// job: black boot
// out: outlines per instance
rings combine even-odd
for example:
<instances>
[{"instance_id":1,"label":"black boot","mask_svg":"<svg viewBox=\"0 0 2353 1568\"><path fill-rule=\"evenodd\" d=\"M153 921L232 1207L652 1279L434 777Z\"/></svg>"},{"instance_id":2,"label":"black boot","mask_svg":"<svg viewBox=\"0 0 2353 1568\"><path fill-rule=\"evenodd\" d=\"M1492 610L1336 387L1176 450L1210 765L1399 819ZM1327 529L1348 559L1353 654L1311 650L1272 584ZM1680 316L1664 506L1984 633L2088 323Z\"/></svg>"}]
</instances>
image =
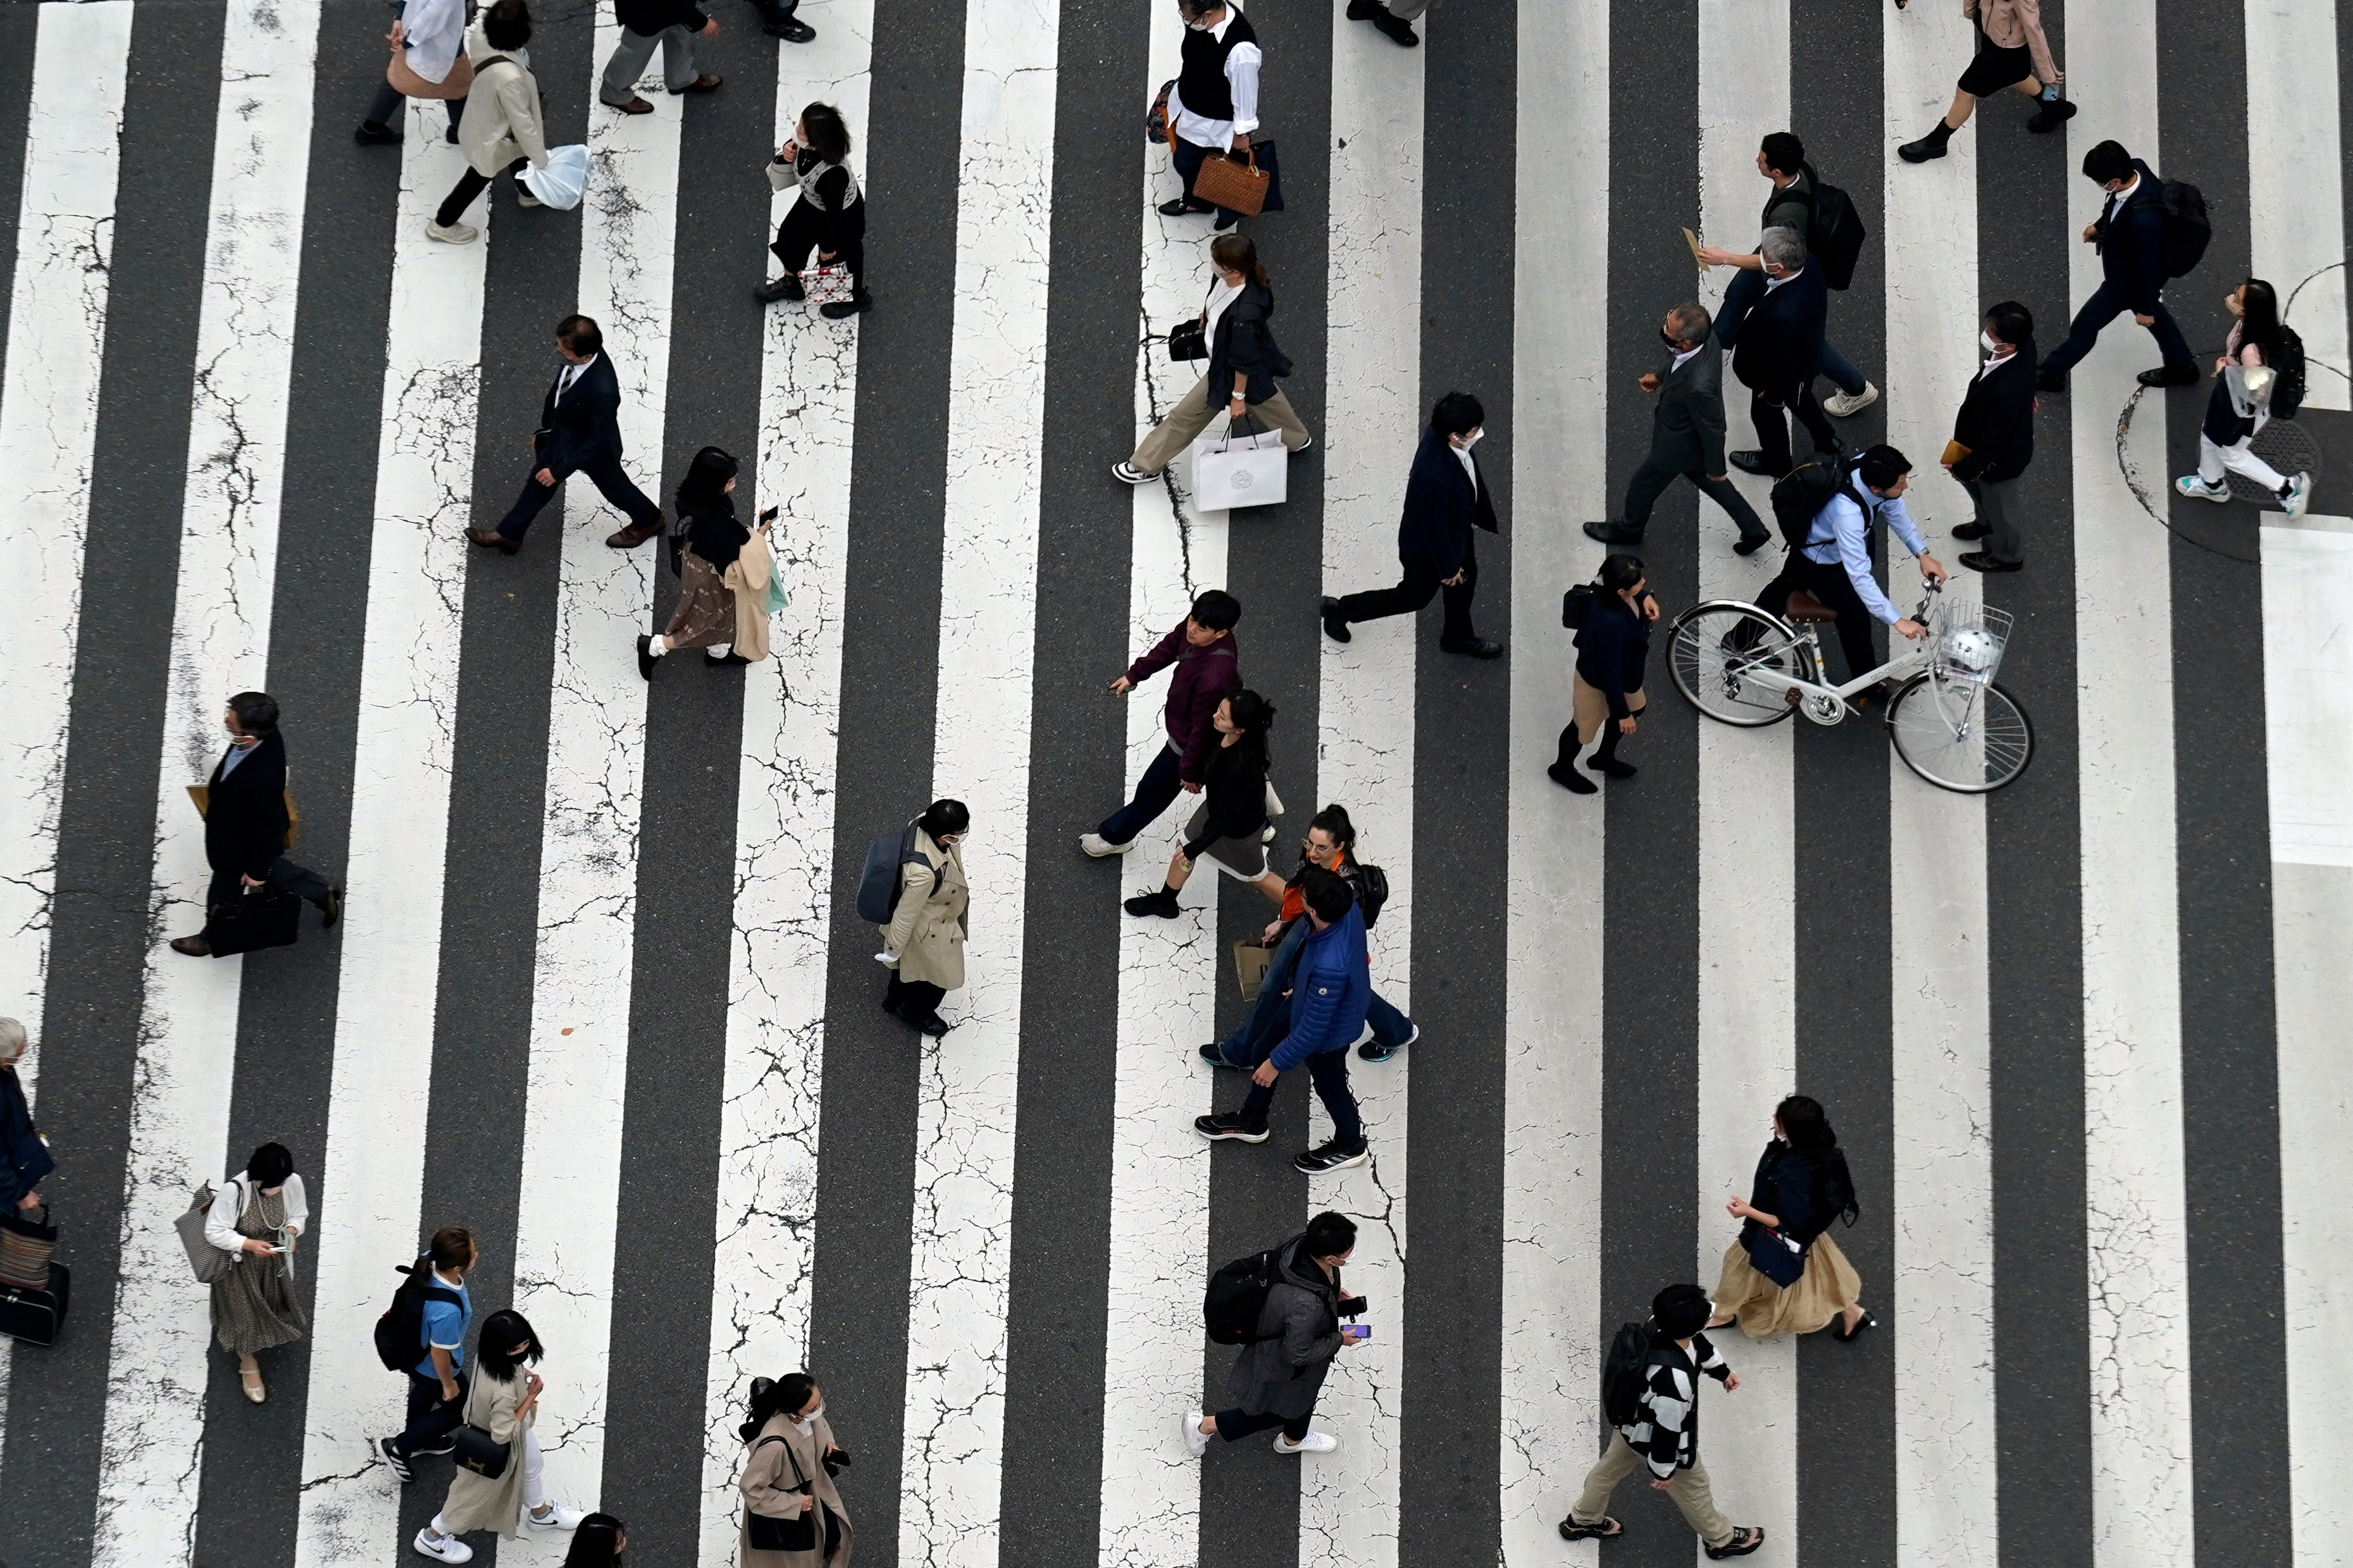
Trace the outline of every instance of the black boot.
<instances>
[{"instance_id":1,"label":"black boot","mask_svg":"<svg viewBox=\"0 0 2353 1568\"><path fill-rule=\"evenodd\" d=\"M1556 761L1546 769L1548 777L1572 793L1582 795L1596 793L1598 786L1576 770L1575 763L1580 747L1576 726L1573 722L1560 732Z\"/></svg>"},{"instance_id":2,"label":"black boot","mask_svg":"<svg viewBox=\"0 0 2353 1568\"><path fill-rule=\"evenodd\" d=\"M1899 157L1907 163L1920 163L1947 155L1947 144L1955 130L1940 120L1926 135L1917 141L1901 145L1897 150Z\"/></svg>"},{"instance_id":3,"label":"black boot","mask_svg":"<svg viewBox=\"0 0 2353 1568\"><path fill-rule=\"evenodd\" d=\"M1592 755L1584 762L1587 768L1615 779L1631 778L1638 771L1634 765L1618 760L1615 754L1621 737L1616 721L1604 718L1602 740Z\"/></svg>"}]
</instances>

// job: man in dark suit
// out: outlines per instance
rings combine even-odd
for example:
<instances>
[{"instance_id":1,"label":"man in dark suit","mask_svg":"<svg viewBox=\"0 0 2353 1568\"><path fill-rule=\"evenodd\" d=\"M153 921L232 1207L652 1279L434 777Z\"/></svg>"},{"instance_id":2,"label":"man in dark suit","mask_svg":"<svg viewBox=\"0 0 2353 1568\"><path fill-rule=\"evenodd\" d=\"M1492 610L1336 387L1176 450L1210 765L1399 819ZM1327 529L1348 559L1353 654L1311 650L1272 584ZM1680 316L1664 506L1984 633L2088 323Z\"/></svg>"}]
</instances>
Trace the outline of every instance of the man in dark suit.
<instances>
[{"instance_id":1,"label":"man in dark suit","mask_svg":"<svg viewBox=\"0 0 2353 1568\"><path fill-rule=\"evenodd\" d=\"M565 363L544 398L541 427L533 434L533 447L538 465L525 482L521 497L495 530L468 529L468 537L479 545L515 554L533 520L572 473L585 473L607 500L629 515L630 525L610 535L605 542L617 549L631 549L661 531L662 510L632 482L620 464L623 447L617 422L620 394L616 374L602 349L601 331L594 320L574 313L557 323L555 343Z\"/></svg>"},{"instance_id":2,"label":"man in dark suit","mask_svg":"<svg viewBox=\"0 0 2353 1568\"><path fill-rule=\"evenodd\" d=\"M1442 593L1445 616L1439 647L1443 650L1480 658L1499 658L1504 645L1476 637L1470 616L1478 574L1472 529L1499 531L1498 515L1472 450L1483 434L1483 407L1474 396L1451 391L1439 400L1413 462L1398 533L1402 579L1398 586L1320 600L1325 634L1340 644L1351 641L1350 623L1417 612Z\"/></svg>"},{"instance_id":3,"label":"man in dark suit","mask_svg":"<svg viewBox=\"0 0 2353 1568\"><path fill-rule=\"evenodd\" d=\"M292 890L322 910L323 927L335 925L342 912L341 892L317 872L295 864L284 853L290 818L286 805L287 770L284 742L278 731L279 708L272 697L249 690L231 697L224 721L230 744L210 776L205 823L206 854L212 874L205 905L208 913L253 889ZM172 950L189 956L209 956L212 951L203 933L172 940Z\"/></svg>"},{"instance_id":4,"label":"man in dark suit","mask_svg":"<svg viewBox=\"0 0 2353 1568\"><path fill-rule=\"evenodd\" d=\"M2032 457L2035 360L2031 316L2021 303L2005 300L1989 308L1981 323L1981 345L1988 361L1972 383L1957 417L1952 441L1959 455L1948 450L1945 468L1968 490L1975 506L1975 521L1952 529L1956 539L1984 542L1983 549L1961 553L1959 563L1981 573L2015 572L2024 564L2017 528L2019 480Z\"/></svg>"},{"instance_id":5,"label":"man in dark suit","mask_svg":"<svg viewBox=\"0 0 2353 1568\"><path fill-rule=\"evenodd\" d=\"M2179 329L2160 299L2165 278L2160 256L2164 221L2161 184L2155 173L2114 141L2104 141L2086 152L2081 170L2107 194L2100 217L2083 230L2083 241L2095 245L2102 258L2104 283L2075 314L2066 339L2042 363L2036 384L2042 391L2065 393L2069 371L2091 351L2102 331L2118 314L2130 309L2137 322L2153 334L2164 358L2160 367L2140 373L2138 382L2151 387L2193 384L2200 379L2198 366Z\"/></svg>"},{"instance_id":6,"label":"man in dark suit","mask_svg":"<svg viewBox=\"0 0 2353 1568\"><path fill-rule=\"evenodd\" d=\"M1740 531L1736 552L1747 556L1772 537L1745 498L1728 481L1725 451L1726 420L1722 394L1722 353L1711 339L1710 313L1698 303L1684 303L1668 312L1660 332L1672 357L1663 370L1643 374L1638 383L1645 392L1657 394L1651 451L1628 482L1621 518L1609 523L1587 522L1583 530L1588 536L1610 547L1640 544L1657 498L1678 476L1684 477L1732 516Z\"/></svg>"},{"instance_id":7,"label":"man in dark suit","mask_svg":"<svg viewBox=\"0 0 2353 1568\"><path fill-rule=\"evenodd\" d=\"M615 11L622 34L600 80L599 99L606 106L631 114L651 113L653 106L634 90L658 45L663 49L665 88L670 95L709 92L723 83L721 75L701 72L696 62L695 39L716 37L719 24L701 12L692 0L617 0Z\"/></svg>"},{"instance_id":8,"label":"man in dark suit","mask_svg":"<svg viewBox=\"0 0 2353 1568\"><path fill-rule=\"evenodd\" d=\"M1751 412L1761 448L1730 454L1729 462L1746 471L1778 479L1794 466L1785 411L1793 412L1807 429L1817 450L1837 451L1840 444L1812 390L1825 335L1829 290L1821 267L1809 258L1804 239L1791 229L1778 227L1766 230L1759 241L1761 290L1742 313L1728 310L1716 330L1719 342L1733 352L1735 375L1752 391Z\"/></svg>"}]
</instances>

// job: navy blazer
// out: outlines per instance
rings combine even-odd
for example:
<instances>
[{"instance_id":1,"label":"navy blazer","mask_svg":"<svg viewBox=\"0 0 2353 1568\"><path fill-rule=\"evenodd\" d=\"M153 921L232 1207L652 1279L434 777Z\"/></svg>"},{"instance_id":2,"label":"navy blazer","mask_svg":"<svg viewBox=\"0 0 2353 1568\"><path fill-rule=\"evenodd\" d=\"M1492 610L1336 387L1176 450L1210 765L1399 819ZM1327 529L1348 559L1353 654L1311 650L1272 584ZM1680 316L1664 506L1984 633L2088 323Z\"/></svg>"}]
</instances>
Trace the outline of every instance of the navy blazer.
<instances>
[{"instance_id":1,"label":"navy blazer","mask_svg":"<svg viewBox=\"0 0 2353 1568\"><path fill-rule=\"evenodd\" d=\"M1755 391L1781 394L1809 381L1816 373L1826 331L1828 287L1821 265L1810 256L1802 271L1767 293L1768 279L1761 270L1746 273L1729 289L1717 339L1734 353L1734 371L1741 382Z\"/></svg>"},{"instance_id":2,"label":"navy blazer","mask_svg":"<svg viewBox=\"0 0 2353 1568\"><path fill-rule=\"evenodd\" d=\"M205 834L206 858L211 870L224 875L239 874L260 879L283 851L289 823L285 804L287 768L283 737L274 731L261 737L226 778L218 763L210 776Z\"/></svg>"},{"instance_id":3,"label":"navy blazer","mask_svg":"<svg viewBox=\"0 0 2353 1568\"><path fill-rule=\"evenodd\" d=\"M561 478L600 458L618 458L624 451L617 417L621 395L608 353L600 352L558 403L555 395L562 373L552 383L543 399L541 426L534 438L539 462Z\"/></svg>"},{"instance_id":4,"label":"navy blazer","mask_svg":"<svg viewBox=\"0 0 2353 1568\"><path fill-rule=\"evenodd\" d=\"M1598 588L1575 637L1577 675L1604 696L1612 720L1631 716L1627 695L1642 689L1649 648L1650 622L1630 609L1617 594Z\"/></svg>"},{"instance_id":5,"label":"navy blazer","mask_svg":"<svg viewBox=\"0 0 2353 1568\"><path fill-rule=\"evenodd\" d=\"M2036 352L2030 338L2001 365L1973 379L1956 420L1952 439L1969 449L1968 455L1952 466L1955 479L1997 482L2016 479L2032 458Z\"/></svg>"},{"instance_id":6,"label":"navy blazer","mask_svg":"<svg viewBox=\"0 0 2353 1568\"><path fill-rule=\"evenodd\" d=\"M1413 461L1400 523L1398 551L1402 563L1424 564L1442 580L1457 574L1471 550L1471 530L1473 525L1491 532L1499 531L1499 518L1482 469L1475 486L1446 437L1432 426L1426 430ZM1477 465L1475 450L1470 455L1474 470Z\"/></svg>"},{"instance_id":7,"label":"navy blazer","mask_svg":"<svg viewBox=\"0 0 2353 1568\"><path fill-rule=\"evenodd\" d=\"M2104 219L2094 225L2105 282L2124 289L2134 313L2153 316L2160 307L2160 291L2165 280L2161 262L2163 215L2160 180L2144 161L2135 159L2132 165L2140 176L2140 185L2113 221Z\"/></svg>"}]
</instances>

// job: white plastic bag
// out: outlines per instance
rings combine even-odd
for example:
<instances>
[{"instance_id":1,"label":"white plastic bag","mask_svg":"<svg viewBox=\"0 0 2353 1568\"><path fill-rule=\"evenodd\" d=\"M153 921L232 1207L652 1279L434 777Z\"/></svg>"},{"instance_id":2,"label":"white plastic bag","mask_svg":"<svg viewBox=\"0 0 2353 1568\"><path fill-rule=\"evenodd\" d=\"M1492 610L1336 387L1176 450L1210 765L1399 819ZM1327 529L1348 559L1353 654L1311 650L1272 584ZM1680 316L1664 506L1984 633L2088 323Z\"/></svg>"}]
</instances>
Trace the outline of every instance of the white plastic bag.
<instances>
[{"instance_id":1,"label":"white plastic bag","mask_svg":"<svg viewBox=\"0 0 2353 1568\"><path fill-rule=\"evenodd\" d=\"M561 210L577 208L583 198L588 177L590 160L588 149L582 143L550 148L546 167L526 167L517 178L544 206Z\"/></svg>"},{"instance_id":2,"label":"white plastic bag","mask_svg":"<svg viewBox=\"0 0 2353 1568\"><path fill-rule=\"evenodd\" d=\"M1288 456L1279 431L1266 428L1246 436L1229 430L1221 437L1198 441L1194 447L1194 496L1197 506L1203 510L1229 510L1282 503L1287 499Z\"/></svg>"}]
</instances>

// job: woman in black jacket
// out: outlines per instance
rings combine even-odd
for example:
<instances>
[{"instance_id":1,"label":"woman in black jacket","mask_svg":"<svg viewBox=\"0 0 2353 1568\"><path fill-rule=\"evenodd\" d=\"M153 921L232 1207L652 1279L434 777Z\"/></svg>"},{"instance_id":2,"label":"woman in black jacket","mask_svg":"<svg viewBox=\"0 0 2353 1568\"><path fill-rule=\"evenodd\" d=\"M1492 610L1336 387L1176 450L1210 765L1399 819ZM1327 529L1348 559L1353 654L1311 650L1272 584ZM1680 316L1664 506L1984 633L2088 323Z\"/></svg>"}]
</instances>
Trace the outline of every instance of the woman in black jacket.
<instances>
[{"instance_id":1,"label":"woman in black jacket","mask_svg":"<svg viewBox=\"0 0 2353 1568\"><path fill-rule=\"evenodd\" d=\"M1742 1221L1741 1233L1725 1253L1710 1329L1735 1322L1752 1339L1785 1332L1811 1333L1840 1319L1832 1337L1848 1342L1877 1323L1860 1303L1860 1276L1826 1232L1835 1217L1852 1225L1860 1212L1844 1154L1819 1101L1794 1094L1779 1102L1773 1118L1774 1136L1758 1162L1749 1198L1730 1197L1726 1210ZM1759 1257L1784 1272L1794 1263L1802 1270L1787 1287L1775 1282L1752 1260Z\"/></svg>"},{"instance_id":2,"label":"woman in black jacket","mask_svg":"<svg viewBox=\"0 0 2353 1568\"><path fill-rule=\"evenodd\" d=\"M723 578L752 535L735 516L732 498L738 470L736 460L723 449L710 446L699 450L675 496L684 542L680 555L681 598L662 635L638 638L639 670L649 679L656 660L667 653L689 647L705 648L704 663L711 666L740 665L749 661L731 649L736 633L737 598ZM764 533L769 526L765 520L758 526Z\"/></svg>"},{"instance_id":3,"label":"woman in black jacket","mask_svg":"<svg viewBox=\"0 0 2353 1568\"><path fill-rule=\"evenodd\" d=\"M1616 758L1620 740L1635 733L1646 703L1643 688L1651 625L1660 616L1658 603L1649 593L1643 562L1622 552L1606 557L1598 580L1599 592L1592 596L1574 640L1577 652L1573 678L1573 719L1560 733L1556 761L1546 769L1549 777L1575 794L1593 794L1598 787L1577 769L1577 753L1599 733L1601 742L1583 766L1619 780L1633 776L1637 768Z\"/></svg>"},{"instance_id":4,"label":"woman in black jacket","mask_svg":"<svg viewBox=\"0 0 2353 1568\"><path fill-rule=\"evenodd\" d=\"M820 264L845 266L852 281L852 298L821 304L820 315L838 321L871 310L873 302L863 283L863 246L867 212L856 177L848 165L851 138L837 108L819 102L807 105L797 124L795 137L777 152L767 170L773 191L797 190L798 197L785 217L770 247L785 267L782 275L754 291L762 302L799 301L807 298L801 276L813 248Z\"/></svg>"},{"instance_id":5,"label":"woman in black jacket","mask_svg":"<svg viewBox=\"0 0 2353 1568\"><path fill-rule=\"evenodd\" d=\"M1148 483L1202 433L1220 411L1238 426L1246 417L1278 429L1287 450L1297 454L1312 446L1312 437L1275 383L1293 368L1272 337L1267 321L1275 309L1268 275L1250 237L1229 233L1213 242L1210 258L1217 275L1198 321L1204 331L1209 366L1200 381L1178 400L1127 460L1113 465L1114 476L1130 484Z\"/></svg>"},{"instance_id":6,"label":"woman in black jacket","mask_svg":"<svg viewBox=\"0 0 2353 1568\"><path fill-rule=\"evenodd\" d=\"M1188 879L1194 862L1205 857L1240 881L1255 882L1267 872L1264 837L1268 826L1267 784L1269 766L1266 735L1275 713L1273 706L1252 690L1243 689L1219 703L1212 721L1221 741L1205 767L1204 799L1186 826L1186 838L1173 852L1163 889L1127 900L1124 906L1131 915L1175 918L1178 912L1177 893Z\"/></svg>"}]
</instances>

